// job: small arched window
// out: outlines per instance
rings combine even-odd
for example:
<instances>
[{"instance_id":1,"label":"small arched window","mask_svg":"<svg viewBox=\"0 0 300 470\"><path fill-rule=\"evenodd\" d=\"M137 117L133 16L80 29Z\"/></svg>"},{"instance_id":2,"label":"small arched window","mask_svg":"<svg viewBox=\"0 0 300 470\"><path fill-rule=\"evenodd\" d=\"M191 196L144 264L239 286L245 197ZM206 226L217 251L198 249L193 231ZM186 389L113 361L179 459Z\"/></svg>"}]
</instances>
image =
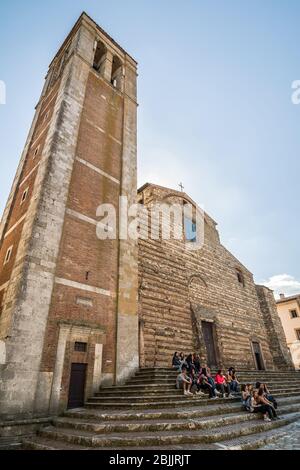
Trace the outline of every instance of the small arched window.
<instances>
[{"instance_id":1,"label":"small arched window","mask_svg":"<svg viewBox=\"0 0 300 470\"><path fill-rule=\"evenodd\" d=\"M194 222L194 220L190 218L185 216L184 219L184 226L185 240L189 242L196 242L197 231L196 222Z\"/></svg>"},{"instance_id":2,"label":"small arched window","mask_svg":"<svg viewBox=\"0 0 300 470\"><path fill-rule=\"evenodd\" d=\"M245 282L243 272L239 269L237 267L236 272L237 278L240 285L245 286Z\"/></svg>"},{"instance_id":3,"label":"small arched window","mask_svg":"<svg viewBox=\"0 0 300 470\"><path fill-rule=\"evenodd\" d=\"M122 81L123 69L121 60L116 56L113 57L112 70L111 83L116 89L121 90L122 88Z\"/></svg>"},{"instance_id":4,"label":"small arched window","mask_svg":"<svg viewBox=\"0 0 300 470\"><path fill-rule=\"evenodd\" d=\"M94 58L93 67L97 72L101 73L103 68L104 60L105 62L106 52L107 50L104 44L100 41L96 41L95 46L95 51Z\"/></svg>"}]
</instances>

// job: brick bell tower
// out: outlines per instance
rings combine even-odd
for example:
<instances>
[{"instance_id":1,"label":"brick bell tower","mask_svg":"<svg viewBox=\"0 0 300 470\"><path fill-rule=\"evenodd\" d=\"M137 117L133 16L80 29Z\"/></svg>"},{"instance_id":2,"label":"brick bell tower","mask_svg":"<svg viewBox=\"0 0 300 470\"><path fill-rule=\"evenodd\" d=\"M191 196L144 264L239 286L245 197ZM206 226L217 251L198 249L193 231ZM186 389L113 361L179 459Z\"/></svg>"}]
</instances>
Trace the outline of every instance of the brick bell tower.
<instances>
[{"instance_id":1,"label":"brick bell tower","mask_svg":"<svg viewBox=\"0 0 300 470\"><path fill-rule=\"evenodd\" d=\"M106 33L87 15L83 13L62 45L50 66L29 134L0 226L0 414L1 418L54 414L68 407L81 406L87 397L104 385L121 383L138 368L137 256L137 241L113 239L101 240L96 235L97 207L103 203L111 203L118 209L120 196L128 196L128 204L135 203L137 190L136 173L137 106L136 93L137 63Z\"/></svg>"}]
</instances>

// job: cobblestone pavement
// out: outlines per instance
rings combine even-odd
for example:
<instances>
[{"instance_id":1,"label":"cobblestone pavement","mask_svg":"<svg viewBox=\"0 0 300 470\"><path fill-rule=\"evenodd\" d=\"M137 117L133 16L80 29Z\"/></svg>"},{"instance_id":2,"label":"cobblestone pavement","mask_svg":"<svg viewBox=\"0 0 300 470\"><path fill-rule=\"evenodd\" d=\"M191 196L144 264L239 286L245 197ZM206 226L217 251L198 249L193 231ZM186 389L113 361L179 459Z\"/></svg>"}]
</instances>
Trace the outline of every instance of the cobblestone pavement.
<instances>
[{"instance_id":1,"label":"cobblestone pavement","mask_svg":"<svg viewBox=\"0 0 300 470\"><path fill-rule=\"evenodd\" d=\"M277 440L261 448L260 450L300 450L300 420L290 425L285 428L284 435Z\"/></svg>"}]
</instances>

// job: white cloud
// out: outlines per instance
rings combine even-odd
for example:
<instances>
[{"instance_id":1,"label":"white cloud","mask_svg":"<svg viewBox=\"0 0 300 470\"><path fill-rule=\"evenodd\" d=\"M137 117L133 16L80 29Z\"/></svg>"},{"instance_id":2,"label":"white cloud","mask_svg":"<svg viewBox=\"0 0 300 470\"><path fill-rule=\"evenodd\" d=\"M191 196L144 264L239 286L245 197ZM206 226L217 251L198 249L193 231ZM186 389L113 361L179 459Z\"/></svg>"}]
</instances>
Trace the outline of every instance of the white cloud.
<instances>
[{"instance_id":1,"label":"white cloud","mask_svg":"<svg viewBox=\"0 0 300 470\"><path fill-rule=\"evenodd\" d=\"M288 296L300 294L300 282L292 276L287 274L281 274L275 275L270 277L268 281L263 281L262 283L274 291L275 297L279 299L279 294L282 293Z\"/></svg>"}]
</instances>

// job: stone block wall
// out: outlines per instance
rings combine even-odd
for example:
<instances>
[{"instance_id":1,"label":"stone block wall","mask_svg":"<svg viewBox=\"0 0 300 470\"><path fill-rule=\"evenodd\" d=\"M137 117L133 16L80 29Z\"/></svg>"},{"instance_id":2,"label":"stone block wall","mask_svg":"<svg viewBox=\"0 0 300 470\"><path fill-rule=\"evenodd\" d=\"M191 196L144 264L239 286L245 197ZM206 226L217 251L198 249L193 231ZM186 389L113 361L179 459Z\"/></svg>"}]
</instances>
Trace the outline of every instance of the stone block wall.
<instances>
[{"instance_id":1,"label":"stone block wall","mask_svg":"<svg viewBox=\"0 0 300 470\"><path fill-rule=\"evenodd\" d=\"M141 358L142 366L170 366L173 351L182 351L187 354L191 352L200 352L202 361L207 362L206 346L202 334L201 321L212 322L214 326L215 346L218 365L225 367L233 365L240 369L255 369L256 365L251 342L258 342L261 348L263 365L269 370L277 366L273 357L273 351L270 346L268 327L263 316L252 275L220 242L215 222L205 213L204 236L204 245L199 251L186 251L184 241L172 240L163 240L139 239L139 303ZM149 208L158 201L182 204L189 201L195 205L186 194L147 183L139 192L139 201ZM145 219L141 225L146 230Z\"/></svg>"},{"instance_id":2,"label":"stone block wall","mask_svg":"<svg viewBox=\"0 0 300 470\"><path fill-rule=\"evenodd\" d=\"M294 368L291 355L288 348L283 328L277 310L275 299L272 291L265 286L257 285L256 288L261 310L265 325L274 362L276 368L285 370L288 369L293 370Z\"/></svg>"}]
</instances>

